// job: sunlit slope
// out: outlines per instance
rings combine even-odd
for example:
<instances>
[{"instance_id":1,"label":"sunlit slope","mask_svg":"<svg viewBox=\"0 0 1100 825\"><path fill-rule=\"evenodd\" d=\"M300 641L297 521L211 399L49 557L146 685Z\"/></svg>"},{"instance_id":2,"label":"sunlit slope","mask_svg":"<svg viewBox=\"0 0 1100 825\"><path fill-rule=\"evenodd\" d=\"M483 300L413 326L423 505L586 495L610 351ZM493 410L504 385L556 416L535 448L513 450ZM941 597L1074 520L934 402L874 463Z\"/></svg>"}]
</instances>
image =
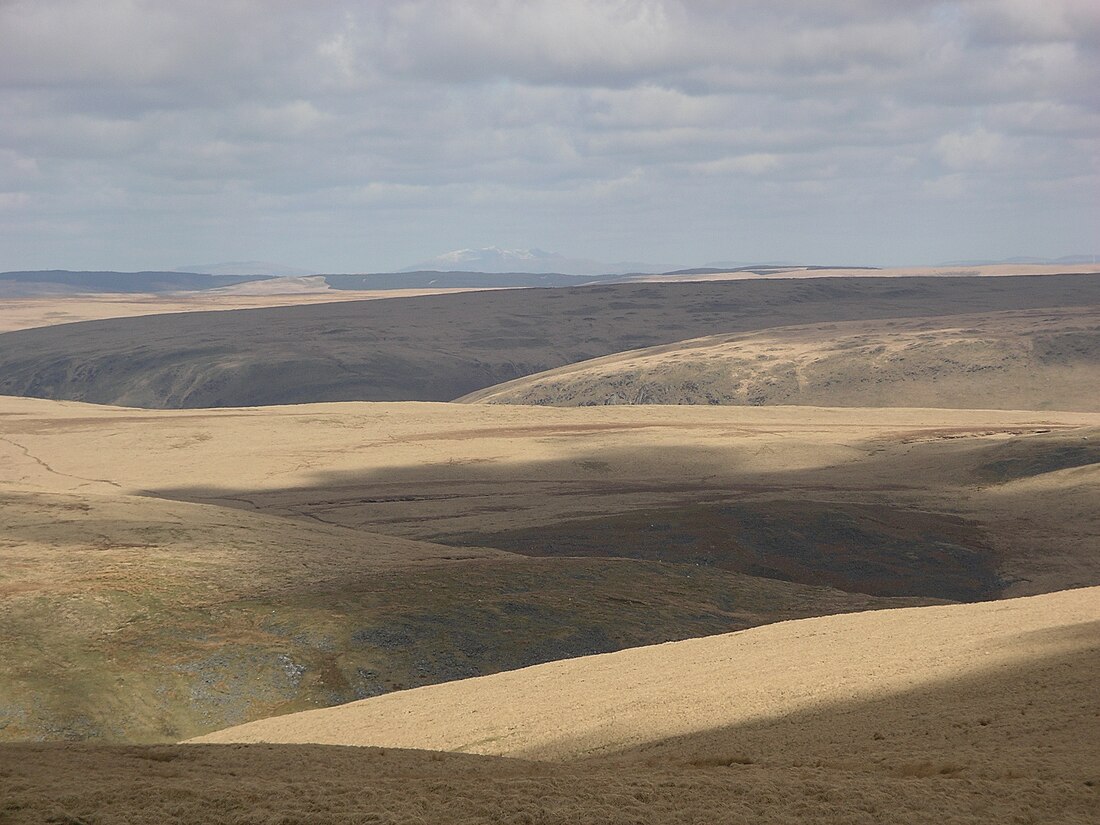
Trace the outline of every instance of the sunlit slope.
<instances>
[{"instance_id":1,"label":"sunlit slope","mask_svg":"<svg viewBox=\"0 0 1100 825\"><path fill-rule=\"evenodd\" d=\"M1095 413L893 409L620 406L578 409L438 404L346 404L190 411L146 411L27 399L4 399L0 429L0 480L13 489L143 495L259 511L266 514L451 545L489 547L530 555L625 557L716 568L875 594L965 599L1017 595L1096 584L1099 580L1100 415Z\"/></svg>"},{"instance_id":2,"label":"sunlit slope","mask_svg":"<svg viewBox=\"0 0 1100 825\"><path fill-rule=\"evenodd\" d=\"M382 290L349 292L327 289L320 278L281 278L276 282L265 281L222 289L167 294L79 294L7 295L0 284L0 333L84 321L163 314L288 306L445 293L464 290Z\"/></svg>"},{"instance_id":3,"label":"sunlit slope","mask_svg":"<svg viewBox=\"0 0 1100 825\"><path fill-rule=\"evenodd\" d=\"M556 761L529 761L472 753L294 744L175 745L116 747L63 744L0 744L6 821L21 825L48 821L129 822L165 819L180 822L298 820L320 823L359 821L490 823L531 821L575 825L728 822L806 823L1048 822L1094 824L1100 756L1095 740L1100 664L1097 639L1099 594L1093 589L997 603L869 614L784 624L745 633L588 658L401 694L323 713L297 715L263 723L266 731L281 723L307 737L400 738L479 750L516 750ZM248 732L224 731L217 738L242 739Z\"/></svg>"},{"instance_id":4,"label":"sunlit slope","mask_svg":"<svg viewBox=\"0 0 1100 825\"><path fill-rule=\"evenodd\" d=\"M714 570L696 570L651 562L596 559L530 559L488 550L457 549L236 510L135 497L43 494L1 494L0 510L6 526L0 539L0 706L4 712L3 740L171 741L243 721L567 657L714 633L787 618L920 602L877 598Z\"/></svg>"},{"instance_id":5,"label":"sunlit slope","mask_svg":"<svg viewBox=\"0 0 1100 825\"><path fill-rule=\"evenodd\" d=\"M0 338L0 393L159 408L191 408L349 400L450 400L501 382L599 356L699 337L802 324L1100 304L1100 275L1054 275L1005 278L958 277L788 279L706 283L624 284L584 288L508 290L389 300L105 320L5 333Z\"/></svg>"},{"instance_id":6,"label":"sunlit slope","mask_svg":"<svg viewBox=\"0 0 1100 825\"><path fill-rule=\"evenodd\" d=\"M430 544L250 506L246 491L226 505L158 499L153 488L169 481L248 484L258 491L296 476L302 480L361 445L363 433L384 424L359 404L296 410L220 411L216 414L156 413L19 399L2 399L0 422L0 706L4 710L0 739L170 741L247 720L561 658L719 632L797 616L915 603L743 575L734 571L665 565L648 560L527 558L495 550ZM413 419L417 405L402 405L397 420ZM412 427L422 436L431 416Z\"/></svg>"},{"instance_id":7,"label":"sunlit slope","mask_svg":"<svg viewBox=\"0 0 1100 825\"><path fill-rule=\"evenodd\" d=\"M970 464L968 481L1004 482L1095 462L1088 431L1100 425L1099 413L1064 411L1022 411L885 408L626 406L581 409L412 403L343 403L173 411L160 411L0 396L0 483L13 488L171 497L185 495L258 509L274 509L276 499L311 490L339 493L343 485L370 490L475 483L533 485L591 480L594 493L602 482L610 493L627 481L673 487L674 482L750 479L797 484L801 478L826 474L849 483L861 477L882 486L886 463L907 458L919 475L907 481L941 483L939 465L955 476ZM404 501L396 503L419 506L431 502Z\"/></svg>"},{"instance_id":8,"label":"sunlit slope","mask_svg":"<svg viewBox=\"0 0 1100 825\"><path fill-rule=\"evenodd\" d=\"M567 657L738 629L783 619L937 599L971 599L1095 584L1099 579L1100 416L1094 413L645 406L574 409L438 404L344 404L190 411L148 411L8 397L0 402L0 586L4 595L1 703L11 710L2 736L146 741L178 738L261 717Z\"/></svg>"},{"instance_id":9,"label":"sunlit slope","mask_svg":"<svg viewBox=\"0 0 1100 825\"><path fill-rule=\"evenodd\" d=\"M787 735L792 716L842 711L844 705L896 699L911 702L906 715L935 730L887 730L893 738L962 737L951 709L921 707L919 692L987 679L994 683L1060 656L1073 658L1040 694L1024 697L1010 687L1004 695L986 691L986 725L995 720L1008 732L1015 721L1003 715L1028 699L1035 716L1071 703L1082 718L1095 719L1100 707L1091 679L1100 674L1097 630L1100 625L1100 587L991 603L880 611L787 622L730 634L547 664L513 672L399 693L338 707L261 721L209 735L195 741L340 744L417 748L559 760L648 749L665 760L725 756L768 760L767 750L744 754L740 731L746 726L773 723L776 736ZM1050 731L1054 740L1075 741L1079 753L1092 746L1087 731ZM1041 751L1043 737L1037 735L1025 747ZM874 731L876 719L863 719L858 729ZM1025 718L1029 731L1042 725Z\"/></svg>"},{"instance_id":10,"label":"sunlit slope","mask_svg":"<svg viewBox=\"0 0 1100 825\"><path fill-rule=\"evenodd\" d=\"M726 271L700 270L688 270L677 273L635 276L632 280L643 281L659 280L667 282L754 279L759 278L799 278L874 277L878 278L926 276L947 277L1003 277L1037 275L1092 274L1098 271L1097 263L1069 263L1055 264L1021 263L983 264L968 265L959 263L937 266L891 267L878 268L817 266L760 266Z\"/></svg>"},{"instance_id":11,"label":"sunlit slope","mask_svg":"<svg viewBox=\"0 0 1100 825\"><path fill-rule=\"evenodd\" d=\"M926 319L856 322L779 328L757 333L714 336L594 359L488 388L458 400L466 402L580 406L610 404L814 405L818 406L1100 410L1100 306L1077 309L1036 310Z\"/></svg>"}]
</instances>

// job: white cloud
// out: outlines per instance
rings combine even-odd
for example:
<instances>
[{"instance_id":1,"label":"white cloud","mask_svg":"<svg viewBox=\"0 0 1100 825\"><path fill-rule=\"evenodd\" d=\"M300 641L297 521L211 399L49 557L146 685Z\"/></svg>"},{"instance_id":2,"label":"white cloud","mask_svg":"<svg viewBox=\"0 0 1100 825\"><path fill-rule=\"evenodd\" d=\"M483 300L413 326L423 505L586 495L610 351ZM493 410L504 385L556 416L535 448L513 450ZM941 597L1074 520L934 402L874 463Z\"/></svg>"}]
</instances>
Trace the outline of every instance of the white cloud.
<instances>
[{"instance_id":1,"label":"white cloud","mask_svg":"<svg viewBox=\"0 0 1100 825\"><path fill-rule=\"evenodd\" d=\"M523 3L498 0L462 0L443 4L426 0L390 4L374 23L386 29L382 57L394 71L449 82L505 77L536 83L619 84L685 62L683 38L689 31L685 12L676 4L650 0L532 0Z\"/></svg>"},{"instance_id":2,"label":"white cloud","mask_svg":"<svg viewBox=\"0 0 1100 825\"><path fill-rule=\"evenodd\" d=\"M1083 37L1095 39L1100 33L1100 6L1092 0L984 0L973 4L971 19L977 36L995 41L1012 43L1025 42L1074 41Z\"/></svg>"},{"instance_id":3,"label":"white cloud","mask_svg":"<svg viewBox=\"0 0 1100 825\"><path fill-rule=\"evenodd\" d=\"M0 191L0 209L13 209L26 206L30 201L30 195L25 192L6 192Z\"/></svg>"},{"instance_id":4,"label":"white cloud","mask_svg":"<svg viewBox=\"0 0 1100 825\"><path fill-rule=\"evenodd\" d=\"M702 164L698 167L699 171L711 174L736 173L755 175L759 175L777 168L781 162L778 155L767 153L755 153L719 159Z\"/></svg>"},{"instance_id":5,"label":"white cloud","mask_svg":"<svg viewBox=\"0 0 1100 825\"><path fill-rule=\"evenodd\" d=\"M944 135L936 142L935 149L937 154L946 165L954 169L969 169L974 167L993 166L1003 161L1006 152L1004 140L1001 135L988 131L982 126L967 132L954 132Z\"/></svg>"},{"instance_id":6,"label":"white cloud","mask_svg":"<svg viewBox=\"0 0 1100 825\"><path fill-rule=\"evenodd\" d=\"M922 183L921 190L924 194L932 198L951 199L956 199L965 193L967 189L967 180L965 176L959 173L952 173L927 180Z\"/></svg>"}]
</instances>

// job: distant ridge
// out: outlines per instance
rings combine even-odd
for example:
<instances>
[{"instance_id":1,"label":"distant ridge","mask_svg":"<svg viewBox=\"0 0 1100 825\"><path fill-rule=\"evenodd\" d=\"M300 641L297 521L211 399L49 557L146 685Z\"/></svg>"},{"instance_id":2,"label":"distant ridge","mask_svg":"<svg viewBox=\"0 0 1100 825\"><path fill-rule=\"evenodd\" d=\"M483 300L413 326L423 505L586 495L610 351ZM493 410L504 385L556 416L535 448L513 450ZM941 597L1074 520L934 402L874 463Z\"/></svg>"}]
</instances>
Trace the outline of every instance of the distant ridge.
<instances>
[{"instance_id":1,"label":"distant ridge","mask_svg":"<svg viewBox=\"0 0 1100 825\"><path fill-rule=\"evenodd\" d=\"M44 270L40 271L12 271L0 273L0 284L9 284L15 287L14 291L32 293L48 292L127 293L151 293L215 289L252 281L267 280L274 276L264 275L241 276L237 275L216 275L188 272L148 271L130 272L96 271ZM10 294L13 290L9 288L4 291Z\"/></svg>"},{"instance_id":2,"label":"distant ridge","mask_svg":"<svg viewBox=\"0 0 1100 825\"><path fill-rule=\"evenodd\" d=\"M298 277L316 274L314 270L304 269L271 262L259 261L236 261L207 264L195 264L182 266L172 270L176 272L195 273L215 275L248 276L254 276L261 275L283 277Z\"/></svg>"},{"instance_id":3,"label":"distant ridge","mask_svg":"<svg viewBox=\"0 0 1100 825\"><path fill-rule=\"evenodd\" d=\"M1002 259L976 259L960 260L943 262L940 266L972 266L995 265L1026 264L1052 265L1063 264L1093 264L1100 263L1100 255L1094 254L1077 254L1055 258L1033 257L1022 256Z\"/></svg>"},{"instance_id":4,"label":"distant ridge","mask_svg":"<svg viewBox=\"0 0 1100 825\"><path fill-rule=\"evenodd\" d=\"M588 259L570 258L560 254L537 249L505 249L491 245L487 247L454 250L399 270L405 272L438 271L475 271L485 273L514 274L518 272L536 274L561 274L577 276L620 275L628 273L654 274L672 270L675 266L640 262L622 262L608 263Z\"/></svg>"},{"instance_id":5,"label":"distant ridge","mask_svg":"<svg viewBox=\"0 0 1100 825\"><path fill-rule=\"evenodd\" d=\"M187 408L360 400L450 401L486 387L583 360L710 335L757 331L776 326L1088 305L1100 302L1100 280L1088 275L990 277L783 277L690 283L633 283L560 289L501 290L233 311L100 320L4 333L0 339L0 393L147 407Z\"/></svg>"},{"instance_id":6,"label":"distant ridge","mask_svg":"<svg viewBox=\"0 0 1100 825\"><path fill-rule=\"evenodd\" d=\"M351 290L405 289L437 288L441 287L454 288L564 287L585 285L610 280L619 280L619 276L607 276L600 278L559 273L542 273L520 272L494 273L467 271L449 271L427 270L386 273L324 275L324 280L332 289Z\"/></svg>"},{"instance_id":7,"label":"distant ridge","mask_svg":"<svg viewBox=\"0 0 1100 825\"><path fill-rule=\"evenodd\" d=\"M660 276L715 275L733 272L754 273L762 276L777 275L792 271L802 272L832 270L838 267L818 265L800 265L796 266L753 264L736 267L703 267L654 272L637 270L614 274L578 275L561 272L543 272L523 271L495 272L464 270L426 270L355 274L332 274L322 276L327 284L334 289L353 290L452 288L566 287L630 282L636 280L652 280ZM876 267L842 267L846 270L878 271Z\"/></svg>"},{"instance_id":8,"label":"distant ridge","mask_svg":"<svg viewBox=\"0 0 1100 825\"><path fill-rule=\"evenodd\" d=\"M1100 411L1100 399L1094 389L1100 374L1100 308L1093 306L946 316L941 319L836 322L820 325L778 327L761 332L723 334L623 352L530 375L456 399L461 402L558 406L589 406L619 404L727 405L740 406L808 405L826 407L921 407L1032 410L1047 409Z\"/></svg>"},{"instance_id":9,"label":"distant ridge","mask_svg":"<svg viewBox=\"0 0 1100 825\"><path fill-rule=\"evenodd\" d=\"M778 261L774 260L768 261L743 261L719 260L708 262L702 265L702 268L709 269L717 269L723 271L727 271L733 269L744 269L760 267L775 267L792 268L802 266L796 262L790 261Z\"/></svg>"},{"instance_id":10,"label":"distant ridge","mask_svg":"<svg viewBox=\"0 0 1100 825\"><path fill-rule=\"evenodd\" d=\"M794 271L820 271L841 269L847 271L855 270L872 271L879 271L880 267L858 266L771 264L743 264L726 266L714 265L676 270L659 274L672 276L681 275L700 275L719 274L733 272L749 272L763 275Z\"/></svg>"}]
</instances>

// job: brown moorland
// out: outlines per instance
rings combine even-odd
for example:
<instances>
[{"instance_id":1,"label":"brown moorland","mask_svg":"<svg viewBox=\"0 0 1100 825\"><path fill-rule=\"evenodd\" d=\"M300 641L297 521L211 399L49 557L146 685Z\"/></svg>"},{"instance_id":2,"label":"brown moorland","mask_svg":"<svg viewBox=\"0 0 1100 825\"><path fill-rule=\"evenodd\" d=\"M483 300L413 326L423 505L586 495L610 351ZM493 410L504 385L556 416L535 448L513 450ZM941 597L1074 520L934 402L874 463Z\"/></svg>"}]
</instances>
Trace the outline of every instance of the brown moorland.
<instances>
[{"instance_id":1,"label":"brown moorland","mask_svg":"<svg viewBox=\"0 0 1100 825\"><path fill-rule=\"evenodd\" d=\"M0 336L0 393L156 408L193 408L351 400L449 400L512 379L599 356L710 335L755 331L781 326L1059 307L1100 305L1100 274L1009 277L919 277L795 278L696 283L632 283L579 288L507 290L206 313L192 312L151 317L119 318L9 332Z\"/></svg>"},{"instance_id":2,"label":"brown moorland","mask_svg":"<svg viewBox=\"0 0 1100 825\"><path fill-rule=\"evenodd\" d=\"M833 377L877 404L863 379L879 345L888 346L887 376L901 358L948 366L988 366L1002 349L1017 387L973 386L984 401L1015 398L1042 411L789 407L545 407L380 403L160 412L0 397L0 738L24 740L0 745L0 822L427 822L864 822L1093 821L1100 764L1096 743L1100 558L1100 412L1063 409L1088 398L1089 358L1042 359L1018 366L1054 337L1080 348L1096 301L1086 280L1049 280L1055 308L1031 311L1034 287L927 287L914 280L868 279L866 291L844 278L740 295L772 298L714 314L746 325L794 317L769 346L804 374L816 356L843 362L836 340L854 342L858 357ZM237 349L211 381L205 352L188 366L159 341L114 363L95 354L68 376L69 386L122 382L191 404L239 367L246 390L259 354ZM503 352L535 352L537 340L463 340L472 319L456 314L455 328L382 343L378 371L399 393L437 380L430 347L459 341L481 377ZM652 308L610 306L622 294L597 292L605 346ZM280 744L143 746L241 724L214 737L276 739ZM363 343L361 326L335 349L323 342L303 357L301 375ZM962 301L930 303L935 312L971 310L968 320L916 319L908 304L949 292ZM898 610L881 609L1052 592L1040 597ZM869 311L856 326L814 316ZM725 362L737 338L705 343ZM953 352L933 357L931 333ZM698 305L677 318L708 320ZM415 302L393 302L396 317Z\"/></svg>"},{"instance_id":3,"label":"brown moorland","mask_svg":"<svg viewBox=\"0 0 1100 825\"><path fill-rule=\"evenodd\" d=\"M1100 595L1093 589L997 603L864 614L787 623L719 637L551 664L524 671L407 692L344 708L273 720L291 729L312 716L309 737L333 732L327 714L351 716L343 736L409 738L488 751L534 751L556 761L389 748L279 744L119 746L48 744L0 744L1 817L5 823L70 822L128 823L170 819L181 823L303 821L322 823L382 822L715 823L860 823L1093 822L1100 777L1100 754L1091 733L1100 711L1094 686L1100 672L1096 635ZM380 729L368 729L373 706L398 702L423 726L414 730L401 715L385 715Z\"/></svg>"},{"instance_id":4,"label":"brown moorland","mask_svg":"<svg viewBox=\"0 0 1100 825\"><path fill-rule=\"evenodd\" d=\"M1059 589L1100 582L1096 551L1097 414L935 410L780 408L631 407L564 409L434 404L344 404L192 411L149 411L9 397L0 408L0 505L3 509L4 679L5 737L165 741L248 720L567 657L733 630L800 616Z\"/></svg>"},{"instance_id":5,"label":"brown moorland","mask_svg":"<svg viewBox=\"0 0 1100 825\"><path fill-rule=\"evenodd\" d=\"M433 289L350 291L338 291L326 288L323 284L305 283L320 279L291 279L287 278L273 285L268 281L228 288L169 294L99 293L93 294L7 295L0 288L0 333L83 321L176 313L247 309L431 295L470 291L463 289Z\"/></svg>"},{"instance_id":6,"label":"brown moorland","mask_svg":"<svg viewBox=\"0 0 1100 825\"><path fill-rule=\"evenodd\" d=\"M138 293L82 292L70 286L0 282L0 333L81 321L170 313L254 308L442 294L489 289L494 287L452 288L335 289L326 282L325 276L303 276L251 281L228 287L168 293ZM956 267L931 267L864 269L778 267L766 269L768 275L752 270L713 274L669 274L658 276L625 276L622 281L655 281L667 283L714 280L749 279L780 276L784 278L956 276L994 276L1088 274L1096 272L1096 266L1091 265L985 265L960 269Z\"/></svg>"},{"instance_id":7,"label":"brown moorland","mask_svg":"<svg viewBox=\"0 0 1100 825\"><path fill-rule=\"evenodd\" d=\"M915 406L981 409L1055 409L1100 411L1100 306L895 320L881 320L773 328L763 332L712 336L575 363L478 391L457 400L468 403L499 403L575 406L638 404L800 405L862 407Z\"/></svg>"},{"instance_id":8,"label":"brown moorland","mask_svg":"<svg viewBox=\"0 0 1100 825\"><path fill-rule=\"evenodd\" d=\"M6 739L92 739L104 741L169 741L254 718L343 702L384 692L523 666L542 661L736 629L784 618L930 601L926 598L895 599L754 577L727 570L614 559L535 559L491 549L454 548L320 522L318 518L235 505L170 501L156 491L175 483L249 483L257 493L345 458L369 467L392 456L361 439L367 432L408 448L405 427L435 429L426 405L346 405L198 413L160 413L6 398L0 422L0 509L6 526L0 539L0 651L0 698Z\"/></svg>"},{"instance_id":9,"label":"brown moorland","mask_svg":"<svg viewBox=\"0 0 1100 825\"><path fill-rule=\"evenodd\" d=\"M391 694L344 705L253 722L197 738L198 743L331 744L423 749L558 761L627 754L668 762L743 757L752 762L776 753L809 756L814 731L793 727L790 718L833 712L848 705L880 703L886 709L894 698L965 683L999 682L998 675L1044 669L1050 660L1073 661L1064 678L1030 696L1016 690L988 691L987 721L966 719L960 708L908 707L910 731L888 729L894 741L877 747L903 752L897 740L948 735L975 743L976 735L965 727L990 727L995 716L1009 734L1014 719L1005 718L1006 707L1031 700L1036 716L1057 709L1058 716L1074 705L1093 719L1100 710L1100 698L1085 686L1100 664L1100 587L977 604L917 607L794 620L737 632L543 664L529 668ZM1100 752L1086 731L1076 730L1062 737L1066 750L1057 760L1076 756L1072 773L1086 781L1095 767L1080 760ZM852 717L846 720L847 736L874 741L872 732L884 733L884 719ZM745 734L745 728L778 728L797 740L762 749ZM1046 743L1030 741L1015 747L1042 752ZM938 730L962 722L955 734ZM915 744L909 757L921 758ZM966 759L961 742L956 757ZM848 759L865 758L848 750Z\"/></svg>"}]
</instances>

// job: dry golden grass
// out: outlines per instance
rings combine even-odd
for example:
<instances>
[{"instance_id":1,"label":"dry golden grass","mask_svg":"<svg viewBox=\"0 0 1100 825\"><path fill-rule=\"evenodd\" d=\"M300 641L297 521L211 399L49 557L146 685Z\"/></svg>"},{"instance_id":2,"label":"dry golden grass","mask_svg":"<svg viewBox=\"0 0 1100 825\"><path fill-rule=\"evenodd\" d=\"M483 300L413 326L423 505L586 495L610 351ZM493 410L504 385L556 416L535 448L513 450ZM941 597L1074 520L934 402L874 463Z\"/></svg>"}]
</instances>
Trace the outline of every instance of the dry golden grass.
<instances>
[{"instance_id":1,"label":"dry golden grass","mask_svg":"<svg viewBox=\"0 0 1100 825\"><path fill-rule=\"evenodd\" d=\"M430 289L342 291L327 288L319 278L286 278L273 285L267 281L214 290L166 294L68 294L21 296L6 296L0 293L0 333L18 330L93 320L173 313L263 308L441 294L470 291L463 289Z\"/></svg>"},{"instance_id":2,"label":"dry golden grass","mask_svg":"<svg viewBox=\"0 0 1100 825\"><path fill-rule=\"evenodd\" d=\"M763 278L904 277L989 277L1071 274L1086 274L1100 271L1100 264L997 264L964 266L889 267L880 269L869 269L838 267L811 269L800 267L777 267L764 276L750 271L718 273L644 276L636 280L645 281L675 281L750 280Z\"/></svg>"},{"instance_id":3,"label":"dry golden grass","mask_svg":"<svg viewBox=\"0 0 1100 825\"><path fill-rule=\"evenodd\" d=\"M719 632L784 618L920 602L884 599L712 570L604 559L530 559L489 550L457 549L238 510L126 496L22 493L0 495L5 530L0 538L0 739L85 739L119 742L173 741L250 719L353 700L375 693L522 666L565 656Z\"/></svg>"},{"instance_id":4,"label":"dry golden grass","mask_svg":"<svg viewBox=\"0 0 1100 825\"><path fill-rule=\"evenodd\" d=\"M197 742L361 745L438 750L561 761L634 752L676 761L734 755L743 750L742 731L747 726L771 724L834 706L871 702L965 681L979 682L1005 671L1025 669L1048 658L1089 651L1087 668L1044 690L1043 704L1052 708L1074 704L1087 716L1100 710L1099 698L1085 686L1097 671L1100 587L978 604L900 609L783 622L735 633L544 664L521 670L401 692L345 705L258 721L198 738ZM991 692L986 714L999 717L1023 696ZM963 739L968 733L951 727L951 713L941 707L937 724L948 728L929 734ZM909 718L936 719L935 709L912 707ZM1078 751L1092 739L1081 730L1069 734ZM762 752L753 747L749 756L761 759ZM889 731L894 738L913 734ZM1028 743L1041 753L1042 742Z\"/></svg>"},{"instance_id":5,"label":"dry golden grass","mask_svg":"<svg viewBox=\"0 0 1100 825\"><path fill-rule=\"evenodd\" d=\"M149 411L27 399L4 399L0 408L0 503L7 528L0 540L0 584L5 596L0 704L13 709L3 736L153 741L178 738L257 718L579 654L717 633L787 618L895 605L888 594L958 597L942 589L950 579L968 592L1027 593L1097 583L1097 465L1090 446L1100 430L1097 414L889 409L638 407L568 409L432 404L344 404L192 411ZM829 580L818 567L790 568L794 582L735 563L744 532L723 514L748 510L773 520L752 550L767 559L818 528L792 520L791 513L819 513L844 540L805 550L800 558L838 558L843 572L880 564L875 589L852 579ZM733 542L711 560L638 554L646 535L669 539L668 548L707 543L712 535ZM570 531L609 537L596 552L545 553L536 542ZM871 541L867 557L845 559L846 545ZM944 569L943 546L962 564Z\"/></svg>"},{"instance_id":6,"label":"dry golden grass","mask_svg":"<svg viewBox=\"0 0 1100 825\"><path fill-rule=\"evenodd\" d=\"M1 816L5 823L268 822L517 823L862 823L1095 822L1100 756L1092 733L1100 713L1094 686L1100 672L1096 635L1100 596L1095 589L999 603L866 614L789 623L735 635L594 657L373 700L350 711L399 700L412 715L429 713L435 723L419 731L425 741L471 729L470 716L482 716L476 735L494 730L502 738L473 745L480 750L529 749L533 740L542 741L542 754L560 758L610 746L615 754L546 763L457 753L313 745L188 745L143 747L0 745ZM655 656L667 666L646 674L631 667ZM516 706L492 704L502 699L533 702L519 719ZM571 669L573 678L559 684L547 674ZM385 719L392 729L405 723L400 712ZM688 732L631 748L640 739ZM768 633L767 648L746 643ZM800 672L804 662L817 680ZM632 694L646 704L632 708Z\"/></svg>"},{"instance_id":7,"label":"dry golden grass","mask_svg":"<svg viewBox=\"0 0 1100 825\"><path fill-rule=\"evenodd\" d=\"M0 398L0 738L162 742L246 722L211 736L218 741L275 740L280 744L123 746L0 744L0 823L227 822L1093 822L1097 805L1100 588L1090 587L1021 600L851 613L930 601L1034 593L1100 583L1100 413L922 409L629 407L572 409L403 403L338 404L167 412ZM1090 409L1089 376L1063 347L1032 363L1015 345L1096 330L1086 308L921 322L788 329L768 340L762 383L785 363L805 378L822 359L852 396L800 395L804 402L910 403L927 395L880 397L844 359L855 350L862 365L877 347L928 368L930 354L971 367L1007 353L1020 387L971 385L968 404L1015 397ZM630 336L654 316L679 324L712 323L706 289L682 293L671 317L656 288L601 293ZM560 353L554 341L486 333L466 299L430 323L499 358ZM803 303L763 302L766 318L795 324L847 306L844 281L788 287ZM183 398L212 377L194 365L163 362L174 388L145 373L136 391ZM322 329L362 345L363 310L304 308L300 317ZM276 350L230 353L235 327L210 321L217 369L241 372L250 357L269 364ZM411 373L432 330L419 328L374 366L391 377ZM129 387L130 340L119 356L60 370L65 381L94 373ZM913 314L891 284L873 286L853 318ZM1036 306L1018 289L961 290L977 307ZM720 364L765 334L703 342L692 351ZM497 300L500 330L529 323L528 295ZM210 302L299 301L312 295L260 296L243 287ZM583 330L586 293L552 291ZM413 303L395 301L393 323L426 324ZM1091 294L1088 282L1058 279L1060 301ZM93 306L87 312L142 311L140 297L123 306ZM303 362L285 376L289 388L313 368ZM59 309L26 305L22 323ZM644 365L663 371L676 346ZM740 304L740 324L766 322Z\"/></svg>"},{"instance_id":8,"label":"dry golden grass","mask_svg":"<svg viewBox=\"0 0 1100 825\"><path fill-rule=\"evenodd\" d=\"M1100 384L1100 308L1088 307L897 320L857 322L776 328L757 333L712 336L580 362L475 392L458 400L469 403L501 403L576 406L611 404L654 404L805 405L859 407L934 407L984 409L1035 409L1100 410L1100 399L1094 388Z\"/></svg>"},{"instance_id":9,"label":"dry golden grass","mask_svg":"<svg viewBox=\"0 0 1100 825\"><path fill-rule=\"evenodd\" d=\"M423 462L428 450L446 451L450 408L444 405L346 405L191 413L160 413L8 398L0 411L0 507L5 527L0 539L0 706L6 709L1 738L83 738L128 742L173 740L250 719L577 654L719 632L785 618L895 605L900 601L745 576L736 572L610 559L530 559L496 550L431 544L323 521L324 502L342 496L372 497L339 479L310 499L318 514L249 502L288 483L311 486L327 466L386 470L393 460ZM216 503L171 501L176 485L247 485ZM399 486L381 497L405 506L430 505ZM472 422L471 408L456 408L463 429ZM488 437L512 429L508 421L488 428ZM457 440L472 447L468 431Z\"/></svg>"},{"instance_id":10,"label":"dry golden grass","mask_svg":"<svg viewBox=\"0 0 1100 825\"><path fill-rule=\"evenodd\" d=\"M805 501L821 508L879 505L963 520L979 529L1005 579L1006 594L1017 595L1094 584L1100 569L1097 553L1100 415L1093 413L944 410L629 406L574 409L403 403L318 405L172 412L135 410L29 399L4 399L0 429L0 482L12 490L143 495L218 505L426 541L491 547L501 534L631 513L644 521L647 512L728 502L767 510Z\"/></svg>"},{"instance_id":11,"label":"dry golden grass","mask_svg":"<svg viewBox=\"0 0 1100 825\"><path fill-rule=\"evenodd\" d=\"M646 825L650 823L761 823L787 825L806 823L927 823L1056 822L1060 825L1090 825L1095 822L1096 782L1014 768L999 776L973 775L951 758L889 770L870 763L841 767L813 761L791 763L780 759L748 765L741 757L696 764L646 764L610 765L594 761L562 765L463 755L323 746L195 746L111 747L82 745L0 745L0 773L7 792L0 804L4 825L37 825L42 822L117 825L151 822L261 824L313 822L317 825L461 823L560 823L564 825Z\"/></svg>"},{"instance_id":12,"label":"dry golden grass","mask_svg":"<svg viewBox=\"0 0 1100 825\"><path fill-rule=\"evenodd\" d=\"M631 283L567 289L494 290L378 301L354 301L213 313L187 312L155 317L121 318L4 333L0 348L0 393L156 408L199 408L358 400L383 401L449 401L494 384L595 357L709 335L756 331L787 326L1100 304L1100 274L1007 278L966 277L757 279L735 283Z\"/></svg>"},{"instance_id":13,"label":"dry golden grass","mask_svg":"<svg viewBox=\"0 0 1100 825\"><path fill-rule=\"evenodd\" d=\"M491 546L494 535L626 513L731 501L766 509L788 502L817 502L820 506L873 504L962 518L979 526L995 551L1012 595L1093 584L1097 575L1098 413L886 409L635 407L568 409L432 404L345 404L171 412L145 411L29 399L4 399L0 428L0 482L9 490L136 495L180 499L422 540Z\"/></svg>"}]
</instances>

